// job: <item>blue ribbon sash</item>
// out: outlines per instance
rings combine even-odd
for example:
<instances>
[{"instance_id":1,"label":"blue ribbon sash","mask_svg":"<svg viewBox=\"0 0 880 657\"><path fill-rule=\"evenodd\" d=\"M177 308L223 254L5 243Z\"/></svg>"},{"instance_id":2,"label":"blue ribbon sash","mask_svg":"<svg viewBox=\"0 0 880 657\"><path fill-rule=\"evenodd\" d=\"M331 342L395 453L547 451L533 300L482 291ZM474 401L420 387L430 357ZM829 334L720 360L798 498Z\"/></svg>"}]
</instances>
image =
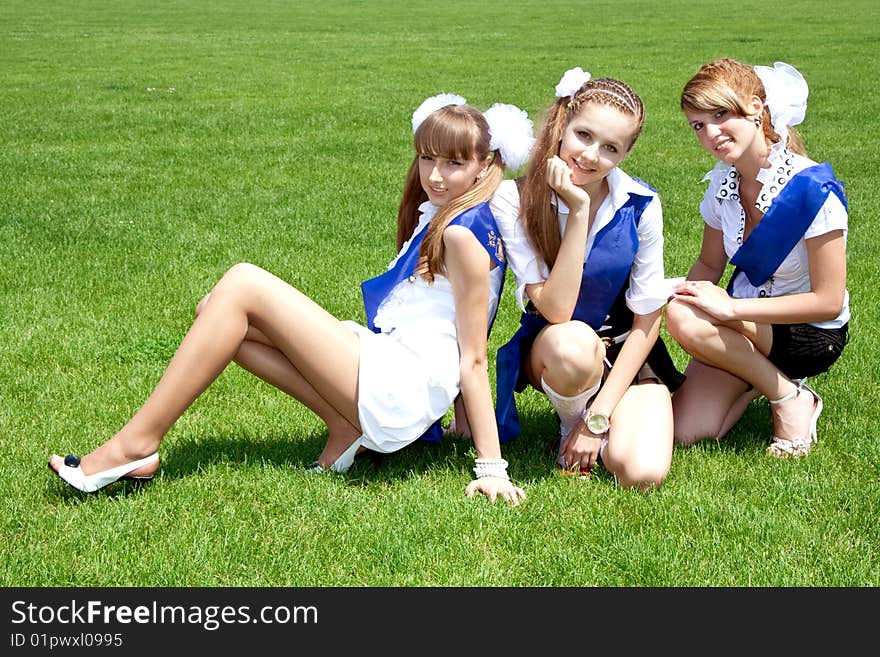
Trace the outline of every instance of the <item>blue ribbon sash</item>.
<instances>
[{"instance_id":1,"label":"blue ribbon sash","mask_svg":"<svg viewBox=\"0 0 880 657\"><path fill-rule=\"evenodd\" d=\"M424 226L420 233L412 238L406 248L406 252L399 256L393 267L376 277L364 281L361 286L368 327L377 334L381 331L375 326L375 317L380 306L398 284L414 275L419 261L420 247L425 235L428 231L428 226ZM460 225L469 229L498 266L505 268L506 262L502 244L494 217L488 203L482 203L461 213L452 220L449 225ZM438 443L442 441L442 432L441 421L437 420L419 439ZM495 317L492 316L489 323L490 330Z\"/></svg>"},{"instance_id":2,"label":"blue ribbon sash","mask_svg":"<svg viewBox=\"0 0 880 657\"><path fill-rule=\"evenodd\" d=\"M753 286L758 287L769 279L803 236L830 194L834 192L846 209L847 203L843 183L835 178L829 163L821 163L807 168L794 175L773 201L769 209L730 261L736 268L731 279L731 285L738 274L743 271Z\"/></svg>"}]
</instances>

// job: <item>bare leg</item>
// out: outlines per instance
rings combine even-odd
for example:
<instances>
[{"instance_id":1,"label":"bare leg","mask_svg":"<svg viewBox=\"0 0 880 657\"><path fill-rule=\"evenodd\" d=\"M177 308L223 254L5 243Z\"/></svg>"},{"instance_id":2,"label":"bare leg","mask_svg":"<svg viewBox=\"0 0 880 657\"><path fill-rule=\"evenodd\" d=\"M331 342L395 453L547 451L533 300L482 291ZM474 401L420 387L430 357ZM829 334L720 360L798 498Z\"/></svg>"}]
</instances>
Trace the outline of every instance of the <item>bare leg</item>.
<instances>
[{"instance_id":1,"label":"bare leg","mask_svg":"<svg viewBox=\"0 0 880 657\"><path fill-rule=\"evenodd\" d=\"M581 418L587 403L595 393L603 372L604 346L590 327L578 320L560 324L547 326L537 335L525 363L526 374L532 386L546 394L560 421L560 438L564 439Z\"/></svg>"},{"instance_id":2,"label":"bare leg","mask_svg":"<svg viewBox=\"0 0 880 657\"><path fill-rule=\"evenodd\" d=\"M324 467L329 467L339 456L360 434L359 430L348 421L316 391L280 350L275 347L267 336L251 325L235 357L235 362L260 378L300 401L322 419L328 428L329 436L328 441L317 461ZM196 316L200 315L208 303L212 294L208 293L199 303L196 308Z\"/></svg>"},{"instance_id":3,"label":"bare leg","mask_svg":"<svg viewBox=\"0 0 880 657\"><path fill-rule=\"evenodd\" d=\"M675 393L672 398L675 440L679 444L690 445L704 439L720 439L741 416L747 406L745 402L755 391L749 387L748 383L723 370L712 367L696 360L691 360L685 371L687 377L682 385Z\"/></svg>"},{"instance_id":4,"label":"bare leg","mask_svg":"<svg viewBox=\"0 0 880 657\"><path fill-rule=\"evenodd\" d=\"M297 290L272 274L252 265L240 264L231 268L212 290L210 303L205 304L153 391L144 404L116 435L81 460L81 468L87 475L155 453L169 428L236 356L251 326L271 341L320 397L359 432L357 409L357 391L359 348L359 339L339 321ZM50 463L56 470L63 461L54 454Z\"/></svg>"},{"instance_id":5,"label":"bare leg","mask_svg":"<svg viewBox=\"0 0 880 657\"><path fill-rule=\"evenodd\" d=\"M746 392L749 384L770 400L780 399L794 390L797 386L767 359L772 343L772 328L768 325L739 321L719 322L699 309L681 302L672 301L667 306L666 314L667 328L676 341L692 356L704 365L722 371L740 382L736 383L717 374L710 375L713 380L724 381L720 390L707 388L709 374L703 372L692 381L688 380L674 395L684 399L674 401L677 440L681 442L693 442L704 437L718 437L727 431L741 415L748 403ZM813 403L811 395L799 395L791 400L773 407L774 435L787 440L808 435ZM690 422L694 413L704 412L692 399L697 397L707 400L713 392L719 396L714 403L722 405L718 424L709 435L697 436L680 428L680 423Z\"/></svg>"},{"instance_id":6,"label":"bare leg","mask_svg":"<svg viewBox=\"0 0 880 657\"><path fill-rule=\"evenodd\" d=\"M273 345L267 336L251 325L236 355L235 362L260 378L300 401L322 419L328 428L329 435L327 444L317 460L322 467L329 467L339 456L360 434L359 430L349 422L315 390L280 350ZM211 294L209 293L196 306L196 317L200 314L208 304Z\"/></svg>"},{"instance_id":7,"label":"bare leg","mask_svg":"<svg viewBox=\"0 0 880 657\"><path fill-rule=\"evenodd\" d=\"M596 385L601 379L604 369L604 346L590 327L578 320L561 324L546 326L536 337L525 363L527 376L532 386L541 391L541 379L560 395L573 396Z\"/></svg>"},{"instance_id":8,"label":"bare leg","mask_svg":"<svg viewBox=\"0 0 880 657\"><path fill-rule=\"evenodd\" d=\"M653 381L647 381L629 387L615 409L612 417L608 443L602 457L603 466L618 479L619 485L625 488L637 487L643 491L659 487L664 481L670 469L673 450L673 418L670 394L666 386Z\"/></svg>"},{"instance_id":9,"label":"bare leg","mask_svg":"<svg viewBox=\"0 0 880 657\"><path fill-rule=\"evenodd\" d=\"M580 321L572 321L545 327L536 337L524 365L527 376L532 386L546 394L559 419L559 447L560 451L565 439L581 420L587 404L596 393L604 370L604 346L592 328ZM562 453L557 452L557 465L565 469L566 465Z\"/></svg>"},{"instance_id":10,"label":"bare leg","mask_svg":"<svg viewBox=\"0 0 880 657\"><path fill-rule=\"evenodd\" d=\"M739 420L745 412L751 402L761 395L755 388L749 388L738 397L734 402L723 419L717 436L720 441Z\"/></svg>"},{"instance_id":11,"label":"bare leg","mask_svg":"<svg viewBox=\"0 0 880 657\"><path fill-rule=\"evenodd\" d=\"M322 419L327 426L329 435L328 440L318 460L321 467L328 468L350 444L360 436L360 431L326 402L290 362L281 351L260 341L248 339L243 342L235 358L235 362L255 375L297 399ZM252 338L252 330L247 334Z\"/></svg>"}]
</instances>

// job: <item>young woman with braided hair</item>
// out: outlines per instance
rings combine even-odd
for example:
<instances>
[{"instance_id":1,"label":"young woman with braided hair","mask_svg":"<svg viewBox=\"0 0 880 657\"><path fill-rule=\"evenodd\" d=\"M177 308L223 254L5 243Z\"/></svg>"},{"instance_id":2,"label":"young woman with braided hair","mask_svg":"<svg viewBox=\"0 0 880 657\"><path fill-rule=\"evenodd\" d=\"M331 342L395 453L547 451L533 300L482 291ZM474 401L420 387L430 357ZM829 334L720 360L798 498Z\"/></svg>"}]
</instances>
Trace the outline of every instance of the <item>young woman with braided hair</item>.
<instances>
[{"instance_id":1,"label":"young woman with braided hair","mask_svg":"<svg viewBox=\"0 0 880 657\"><path fill-rule=\"evenodd\" d=\"M662 211L656 191L619 169L641 131L645 113L640 97L625 83L611 78L595 79L578 67L567 71L556 88L556 101L547 109L523 182L504 181L491 202L517 283L516 298L523 312L519 330L497 353L497 417L501 442L515 438L520 428L514 393L530 385L546 394L560 419L557 465L565 472L585 475L599 462L625 487L649 489L663 484L671 463L673 435L670 389L682 380L658 336L668 286L664 285Z\"/></svg>"}]
</instances>

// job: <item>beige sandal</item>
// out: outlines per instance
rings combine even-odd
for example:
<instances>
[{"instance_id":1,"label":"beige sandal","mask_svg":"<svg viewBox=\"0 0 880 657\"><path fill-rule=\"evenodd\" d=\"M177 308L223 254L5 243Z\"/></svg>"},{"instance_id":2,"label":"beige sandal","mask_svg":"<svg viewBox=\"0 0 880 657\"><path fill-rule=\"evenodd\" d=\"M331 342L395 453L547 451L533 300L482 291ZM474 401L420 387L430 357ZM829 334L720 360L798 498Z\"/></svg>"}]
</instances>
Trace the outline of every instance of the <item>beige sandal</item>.
<instances>
[{"instance_id":1,"label":"beige sandal","mask_svg":"<svg viewBox=\"0 0 880 657\"><path fill-rule=\"evenodd\" d=\"M797 383L795 390L776 400L769 400L770 404L774 405L783 403L798 396L803 389L811 393L814 399L814 409L811 415L810 424L810 432L808 436L791 439L787 439L774 436L771 444L767 449L768 454L777 458L785 458L806 456L817 441L817 420L823 409L823 402L820 396L802 380Z\"/></svg>"}]
</instances>

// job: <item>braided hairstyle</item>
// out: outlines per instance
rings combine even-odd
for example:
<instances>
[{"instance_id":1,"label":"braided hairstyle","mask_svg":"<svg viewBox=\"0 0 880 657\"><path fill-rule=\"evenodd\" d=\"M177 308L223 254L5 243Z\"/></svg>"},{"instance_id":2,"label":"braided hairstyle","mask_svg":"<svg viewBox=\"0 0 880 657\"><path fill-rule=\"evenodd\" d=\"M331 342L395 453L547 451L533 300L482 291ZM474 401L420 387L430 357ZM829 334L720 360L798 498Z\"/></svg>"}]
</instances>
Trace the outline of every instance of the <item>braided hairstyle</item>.
<instances>
[{"instance_id":1,"label":"braided hairstyle","mask_svg":"<svg viewBox=\"0 0 880 657\"><path fill-rule=\"evenodd\" d=\"M588 79L573 95L559 98L546 110L540 131L531 154L528 171L520 187L520 217L531 245L547 265L552 268L557 256L561 242L558 214L551 202L551 189L546 181L547 161L558 153L564 131L572 117L576 116L586 104L596 104L609 106L635 119L636 127L627 151L631 150L642 129L645 113L641 99L630 86L619 80L611 78Z\"/></svg>"}]
</instances>

